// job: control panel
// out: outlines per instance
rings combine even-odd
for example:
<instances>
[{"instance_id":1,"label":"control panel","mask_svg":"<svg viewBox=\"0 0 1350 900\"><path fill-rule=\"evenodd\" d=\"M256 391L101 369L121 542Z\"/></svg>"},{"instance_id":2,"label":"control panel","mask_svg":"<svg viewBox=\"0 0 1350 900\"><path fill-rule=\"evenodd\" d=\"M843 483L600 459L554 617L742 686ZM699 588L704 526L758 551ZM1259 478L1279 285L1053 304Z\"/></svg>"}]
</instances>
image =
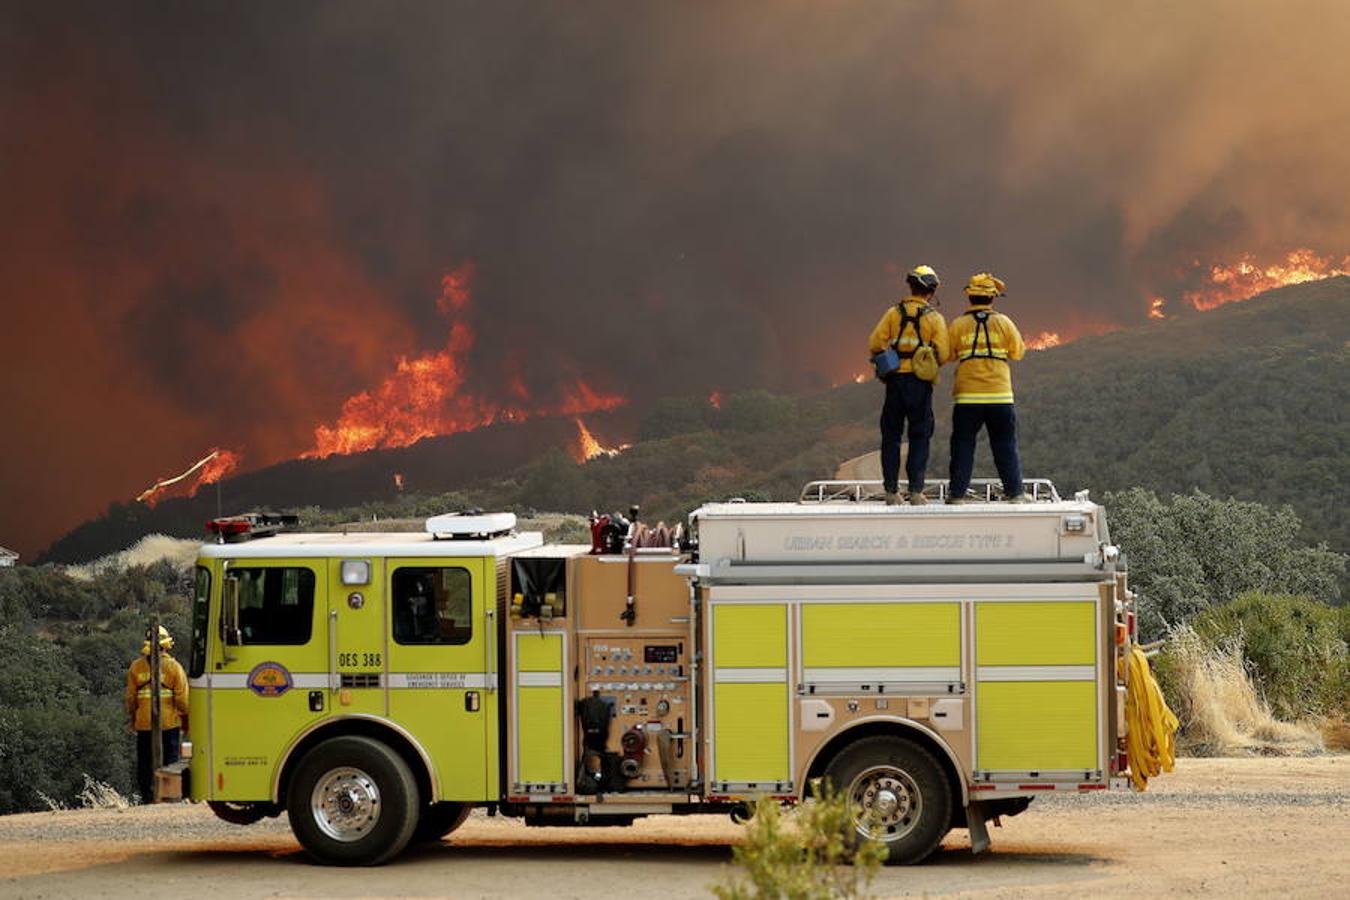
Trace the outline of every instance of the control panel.
<instances>
[{"instance_id":1,"label":"control panel","mask_svg":"<svg viewBox=\"0 0 1350 900\"><path fill-rule=\"evenodd\" d=\"M580 679L586 695L602 697L610 706L612 717L606 749L621 755L628 789L685 788L689 780L691 743L687 731L692 722L687 634L660 636L646 634L639 636L585 636Z\"/></svg>"}]
</instances>

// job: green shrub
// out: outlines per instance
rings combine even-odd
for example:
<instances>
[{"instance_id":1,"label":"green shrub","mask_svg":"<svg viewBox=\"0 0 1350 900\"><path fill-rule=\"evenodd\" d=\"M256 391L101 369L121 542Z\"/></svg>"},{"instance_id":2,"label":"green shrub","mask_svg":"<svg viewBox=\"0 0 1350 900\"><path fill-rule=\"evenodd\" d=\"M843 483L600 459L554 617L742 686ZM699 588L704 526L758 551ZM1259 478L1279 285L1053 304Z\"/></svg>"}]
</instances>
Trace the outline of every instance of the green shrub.
<instances>
[{"instance_id":1,"label":"green shrub","mask_svg":"<svg viewBox=\"0 0 1350 900\"><path fill-rule=\"evenodd\" d=\"M807 900L858 897L871 882L886 853L883 843L871 840L857 841L851 811L845 797L839 793L822 790L817 798L784 813L778 801L762 797L755 806L755 815L747 827L744 841L732 851L738 871L725 883L710 888L720 900L778 900Z\"/></svg>"},{"instance_id":2,"label":"green shrub","mask_svg":"<svg viewBox=\"0 0 1350 900\"><path fill-rule=\"evenodd\" d=\"M1141 595L1140 629L1145 641L1162 637L1168 629L1188 623L1201 612L1248 592L1306 595L1332 604L1340 598L1339 580L1346 570L1346 556L1321 546L1307 546L1300 540L1300 520L1289 507L1275 508L1252 502L1216 498L1199 492L1162 499L1148 490L1137 489L1106 495L1111 538L1129 557L1131 586Z\"/></svg>"},{"instance_id":3,"label":"green shrub","mask_svg":"<svg viewBox=\"0 0 1350 900\"><path fill-rule=\"evenodd\" d=\"M1347 655L1346 626L1350 620L1344 608L1337 609L1304 597L1271 595L1253 592L1199 614L1192 623L1196 633L1211 646L1240 639L1244 661L1261 693L1277 718L1289 721L1350 711L1350 659Z\"/></svg>"}]
</instances>

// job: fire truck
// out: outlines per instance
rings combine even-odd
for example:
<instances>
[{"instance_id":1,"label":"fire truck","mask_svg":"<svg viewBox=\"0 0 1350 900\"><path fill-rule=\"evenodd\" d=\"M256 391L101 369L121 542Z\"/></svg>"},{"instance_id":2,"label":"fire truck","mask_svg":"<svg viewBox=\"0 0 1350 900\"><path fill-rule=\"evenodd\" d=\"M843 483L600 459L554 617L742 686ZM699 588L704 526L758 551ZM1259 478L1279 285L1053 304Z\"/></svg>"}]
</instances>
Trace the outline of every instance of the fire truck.
<instances>
[{"instance_id":1,"label":"fire truck","mask_svg":"<svg viewBox=\"0 0 1350 900\"><path fill-rule=\"evenodd\" d=\"M996 485L977 482L974 501L944 505L940 481L929 506L886 506L871 482L814 482L793 502L711 502L690 514L687 530L650 529L621 516L595 517L591 545L548 544L539 533L517 531L513 514L470 512L432 517L423 531L402 533L300 533L265 515L218 519L197 563L190 654L193 754L171 787L240 825L285 812L302 848L322 864L371 865L391 860L411 842L440 839L478 807L534 825L623 825L652 814L726 813L743 822L759 797L799 803L826 781L850 801L859 833L883 840L893 863L923 861L952 828L968 829L976 853L988 847L987 821L1019 813L1042 793L1127 789L1125 654L1135 639L1135 600L1101 508L1084 493L1064 500L1047 481L1030 481L1031 503L1003 503Z\"/></svg>"}]
</instances>

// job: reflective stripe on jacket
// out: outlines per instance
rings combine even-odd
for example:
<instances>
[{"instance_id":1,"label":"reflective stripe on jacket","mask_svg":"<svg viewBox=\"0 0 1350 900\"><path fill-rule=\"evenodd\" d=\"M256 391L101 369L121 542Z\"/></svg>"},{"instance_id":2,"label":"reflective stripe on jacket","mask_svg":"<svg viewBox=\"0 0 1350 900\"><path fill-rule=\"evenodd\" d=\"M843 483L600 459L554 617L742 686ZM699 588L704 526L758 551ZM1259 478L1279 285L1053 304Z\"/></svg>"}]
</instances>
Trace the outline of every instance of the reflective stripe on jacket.
<instances>
[{"instance_id":1,"label":"reflective stripe on jacket","mask_svg":"<svg viewBox=\"0 0 1350 900\"><path fill-rule=\"evenodd\" d=\"M160 711L161 727L165 729L178 728L189 709L189 689L187 675L180 663L167 653L161 652L161 672ZM128 714L132 719L135 730L141 731L150 730L152 692L149 659L145 656L138 656L128 668L125 695L125 703Z\"/></svg>"},{"instance_id":2,"label":"reflective stripe on jacket","mask_svg":"<svg viewBox=\"0 0 1350 900\"><path fill-rule=\"evenodd\" d=\"M1021 360L1025 353L1025 344L1016 326L1008 316L992 310L988 304L971 305L970 311L953 319L948 329L950 348L943 361L957 363L953 392L955 404L1012 404L1014 399L1008 360ZM985 331L970 312L989 310L987 340Z\"/></svg>"},{"instance_id":3,"label":"reflective stripe on jacket","mask_svg":"<svg viewBox=\"0 0 1350 900\"><path fill-rule=\"evenodd\" d=\"M921 310L928 308L928 312L919 318L919 335L925 343L933 346L940 365L948 353L948 329L942 314L928 306L926 299L912 296L902 301L906 312L911 316L919 316ZM886 349L898 338L901 319L901 314L896 306L892 306L881 318L873 330L869 339L869 358ZM907 325L904 334L898 341L897 349L902 353L912 354L918 347L918 341L912 325ZM899 372L912 372L912 361L908 358L902 358Z\"/></svg>"}]
</instances>

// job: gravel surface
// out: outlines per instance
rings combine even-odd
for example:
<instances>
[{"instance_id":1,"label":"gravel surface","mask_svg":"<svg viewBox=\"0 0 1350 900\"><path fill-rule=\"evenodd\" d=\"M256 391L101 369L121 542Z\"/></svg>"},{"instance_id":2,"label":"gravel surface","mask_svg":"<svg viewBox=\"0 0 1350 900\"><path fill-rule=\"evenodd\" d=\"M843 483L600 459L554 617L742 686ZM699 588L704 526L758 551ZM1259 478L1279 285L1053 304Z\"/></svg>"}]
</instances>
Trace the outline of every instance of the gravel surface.
<instances>
[{"instance_id":1,"label":"gravel surface","mask_svg":"<svg viewBox=\"0 0 1350 900\"><path fill-rule=\"evenodd\" d=\"M627 828L528 828L517 821L476 814L446 842L413 849L393 864L377 869L334 869L311 866L299 850L283 817L243 828L218 821L204 806L179 805L100 811L72 811L0 817L0 897L132 896L150 898L205 894L216 897L306 896L594 897L601 894L708 897L708 886L725 878L740 828L722 816L652 817ZM1294 759L1184 760L1141 795L1122 793L1039 797L1028 812L992 830L993 850L977 858L970 855L965 831L955 831L924 867L883 869L873 886L874 895L1078 896L1126 891L1141 896L1200 894L1307 897L1344 896L1350 829L1350 756Z\"/></svg>"}]
</instances>

